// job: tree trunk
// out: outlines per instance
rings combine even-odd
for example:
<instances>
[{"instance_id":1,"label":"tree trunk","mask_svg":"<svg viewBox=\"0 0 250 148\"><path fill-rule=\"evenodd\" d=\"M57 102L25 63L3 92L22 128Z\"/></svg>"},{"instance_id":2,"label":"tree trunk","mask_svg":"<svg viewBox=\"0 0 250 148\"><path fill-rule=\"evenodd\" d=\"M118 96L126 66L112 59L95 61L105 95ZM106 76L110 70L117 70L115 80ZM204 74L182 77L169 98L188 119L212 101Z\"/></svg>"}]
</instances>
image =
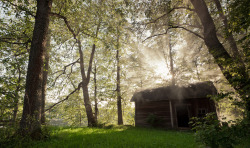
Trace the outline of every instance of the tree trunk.
<instances>
[{"instance_id":1,"label":"tree trunk","mask_svg":"<svg viewBox=\"0 0 250 148\"><path fill-rule=\"evenodd\" d=\"M89 63L89 67L87 77L86 77L84 65L83 54L81 47L81 43L79 39L78 40L78 45L80 57L80 64L82 80L82 87L84 99L84 102L87 115L88 121L88 126L96 126L97 123L96 122L95 118L94 118L92 109L91 104L89 97L88 85L89 83L90 73L89 73L91 70L91 66ZM92 61L94 56L95 48L95 44L93 44L92 51L90 59L90 63L92 64Z\"/></svg>"},{"instance_id":2,"label":"tree trunk","mask_svg":"<svg viewBox=\"0 0 250 148\"><path fill-rule=\"evenodd\" d=\"M79 124L81 127L81 117L82 119L81 114L81 110L80 112L80 122L79 120L80 124Z\"/></svg>"},{"instance_id":3,"label":"tree trunk","mask_svg":"<svg viewBox=\"0 0 250 148\"><path fill-rule=\"evenodd\" d=\"M14 104L13 116L12 120L13 124L15 124L17 116L18 109L19 95L18 94L19 88L17 88L15 93Z\"/></svg>"},{"instance_id":4,"label":"tree trunk","mask_svg":"<svg viewBox=\"0 0 250 148\"><path fill-rule=\"evenodd\" d=\"M93 113L90 100L89 97L88 86L86 85L84 85L82 86L84 99L85 107L86 111L88 120L88 125L89 127L96 126L96 123L97 125L94 115L93 117Z\"/></svg>"},{"instance_id":5,"label":"tree trunk","mask_svg":"<svg viewBox=\"0 0 250 148\"><path fill-rule=\"evenodd\" d=\"M174 87L175 83L175 76L173 64L172 49L171 40L171 36L172 35L168 34L169 44L169 50L170 64L170 72L172 76L172 84Z\"/></svg>"},{"instance_id":6,"label":"tree trunk","mask_svg":"<svg viewBox=\"0 0 250 148\"><path fill-rule=\"evenodd\" d=\"M95 119L98 124L98 115L99 113L98 108L97 93L97 80L96 75L97 77L97 71L96 64L95 62L94 69L94 94L95 108Z\"/></svg>"},{"instance_id":7,"label":"tree trunk","mask_svg":"<svg viewBox=\"0 0 250 148\"><path fill-rule=\"evenodd\" d=\"M229 28L227 19L225 15L224 14L223 10L221 6L221 4L219 0L212 0L214 1L219 12L219 15L223 22L224 27L225 27L224 29L226 38L228 41L230 45L232 53L232 56L237 59L241 62L243 63L243 61L238 50L238 48L234 38L232 32L229 32Z\"/></svg>"},{"instance_id":8,"label":"tree trunk","mask_svg":"<svg viewBox=\"0 0 250 148\"><path fill-rule=\"evenodd\" d=\"M248 111L250 111L250 106L249 93L248 91L250 83L249 82L249 76L247 72L246 71L244 64L242 63L238 60L231 57L227 52L223 46L219 41L216 34L216 30L215 25L210 14L209 13L206 3L202 0L190 0L193 5L198 16L203 26L204 32L204 37L205 43L208 48L210 53L214 58L216 63L217 63L226 79L228 80L232 87L236 90L238 94L240 94L245 103L247 112Z\"/></svg>"},{"instance_id":9,"label":"tree trunk","mask_svg":"<svg viewBox=\"0 0 250 148\"><path fill-rule=\"evenodd\" d=\"M47 37L49 22L49 14L51 10L52 0L37 0L37 10L35 20L35 24L31 46L29 58L28 71L27 69L26 83L24 101L23 111L19 132L21 135L30 136L34 139L40 139L42 135L40 118L41 119L42 89L43 75L43 69L44 59L46 51L46 45Z\"/></svg>"},{"instance_id":10,"label":"tree trunk","mask_svg":"<svg viewBox=\"0 0 250 148\"><path fill-rule=\"evenodd\" d=\"M97 45L93 44L88 67L87 76L85 75L84 62L83 57L83 53L81 47L81 43L79 39L78 40L79 51L80 57L80 63L81 71L82 81L83 85L82 86L84 99L85 107L87 115L88 121L88 126L97 126L97 121L96 121L94 116L93 115L92 106L89 97L88 85L90 80L90 76L92 69L92 65L94 57L96 46ZM100 28L101 20L100 20L96 30L96 37L98 36L99 28Z\"/></svg>"},{"instance_id":11,"label":"tree trunk","mask_svg":"<svg viewBox=\"0 0 250 148\"><path fill-rule=\"evenodd\" d=\"M17 66L18 66L18 79L16 88L14 96L14 106L13 115L13 119L12 120L13 124L15 124L17 116L18 109L19 97L20 86L21 88L20 84L21 86L20 82L21 84L21 71L19 63Z\"/></svg>"},{"instance_id":12,"label":"tree trunk","mask_svg":"<svg viewBox=\"0 0 250 148\"><path fill-rule=\"evenodd\" d=\"M45 54L45 59L44 64L43 75L42 90L42 98L41 113L41 124L45 124L45 105L46 97L47 81L48 74L49 64L49 57L50 47L51 33L50 35L51 31L52 30L49 30L47 39L46 50L47 50Z\"/></svg>"},{"instance_id":13,"label":"tree trunk","mask_svg":"<svg viewBox=\"0 0 250 148\"><path fill-rule=\"evenodd\" d=\"M117 52L116 56L117 66L117 89L116 87L117 95L117 103L118 119L118 125L123 125L122 109L121 101L122 99L121 95L120 82L120 63L119 59L120 61L119 54L119 37L118 35L117 42Z\"/></svg>"},{"instance_id":14,"label":"tree trunk","mask_svg":"<svg viewBox=\"0 0 250 148\"><path fill-rule=\"evenodd\" d=\"M13 124L15 124L17 116L18 109L19 95L17 94L15 94L15 96L14 100L15 98L14 102L14 106L13 115L13 119L12 120Z\"/></svg>"},{"instance_id":15,"label":"tree trunk","mask_svg":"<svg viewBox=\"0 0 250 148\"><path fill-rule=\"evenodd\" d=\"M198 68L198 59L197 57L194 61L195 66L196 68L196 72L198 80L201 81L201 80Z\"/></svg>"}]
</instances>

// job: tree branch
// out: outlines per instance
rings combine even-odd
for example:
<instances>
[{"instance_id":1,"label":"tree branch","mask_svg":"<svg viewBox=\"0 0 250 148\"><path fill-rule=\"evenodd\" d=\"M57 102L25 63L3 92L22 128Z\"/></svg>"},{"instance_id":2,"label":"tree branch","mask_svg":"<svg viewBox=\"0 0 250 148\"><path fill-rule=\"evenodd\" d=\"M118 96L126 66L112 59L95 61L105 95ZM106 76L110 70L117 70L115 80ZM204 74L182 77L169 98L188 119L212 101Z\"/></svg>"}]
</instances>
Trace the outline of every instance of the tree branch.
<instances>
[{"instance_id":1,"label":"tree branch","mask_svg":"<svg viewBox=\"0 0 250 148\"><path fill-rule=\"evenodd\" d=\"M177 7L173 8L174 10L179 9L185 9L190 11L194 11L195 10L188 7L183 7L185 6L181 7Z\"/></svg>"},{"instance_id":2,"label":"tree branch","mask_svg":"<svg viewBox=\"0 0 250 148\"><path fill-rule=\"evenodd\" d=\"M158 34L148 37L141 42L144 42L149 39L155 37L167 34L169 29L176 28L184 29L185 30L195 35L203 40L204 40L204 37L203 37L197 33L194 32L184 27L180 26L170 26L166 31L166 32Z\"/></svg>"},{"instance_id":3,"label":"tree branch","mask_svg":"<svg viewBox=\"0 0 250 148\"><path fill-rule=\"evenodd\" d=\"M19 10L23 11L32 16L35 17L35 14L34 16L35 12L30 11L26 8L24 6L18 5L15 4L7 0L4 1L15 7L18 9L21 9Z\"/></svg>"},{"instance_id":4,"label":"tree branch","mask_svg":"<svg viewBox=\"0 0 250 148\"><path fill-rule=\"evenodd\" d=\"M157 22L158 20L168 15L170 13L168 12L155 19L145 24L146 25Z\"/></svg>"},{"instance_id":5,"label":"tree branch","mask_svg":"<svg viewBox=\"0 0 250 148\"><path fill-rule=\"evenodd\" d=\"M148 37L141 42L144 42L149 39L155 37L167 34L169 29L167 29L167 31L163 33L158 34Z\"/></svg>"},{"instance_id":6,"label":"tree branch","mask_svg":"<svg viewBox=\"0 0 250 148\"><path fill-rule=\"evenodd\" d=\"M25 42L13 42L5 40L0 38L0 42L3 42L11 44L16 44L20 45L23 44L25 45L32 42L29 40Z\"/></svg>"},{"instance_id":7,"label":"tree branch","mask_svg":"<svg viewBox=\"0 0 250 148\"><path fill-rule=\"evenodd\" d=\"M76 60L76 61L69 64L63 67L65 68L62 70L57 71L52 74L53 75L60 72L63 72L59 74L55 79L54 83L51 85L54 86L58 78L62 75L66 73L66 71L67 67L75 65L77 63L79 63L79 59Z\"/></svg>"},{"instance_id":8,"label":"tree branch","mask_svg":"<svg viewBox=\"0 0 250 148\"><path fill-rule=\"evenodd\" d=\"M79 83L77 88L70 93L66 98L54 104L47 109L46 108L45 112L49 111L54 107L59 104L69 99L69 97L77 91L79 91L81 87L82 83L83 82Z\"/></svg>"},{"instance_id":9,"label":"tree branch","mask_svg":"<svg viewBox=\"0 0 250 148\"><path fill-rule=\"evenodd\" d=\"M79 63L79 59L77 59L77 60L67 65L65 65L63 70L61 70L57 71L52 74L53 75L59 72L63 72L65 75L66 68L77 63Z\"/></svg>"},{"instance_id":10,"label":"tree branch","mask_svg":"<svg viewBox=\"0 0 250 148\"><path fill-rule=\"evenodd\" d=\"M184 27L178 26L174 27L176 28L180 28L185 30L189 32L202 39L203 41L204 39L204 37L203 37L197 33L194 32Z\"/></svg>"},{"instance_id":11,"label":"tree branch","mask_svg":"<svg viewBox=\"0 0 250 148\"><path fill-rule=\"evenodd\" d=\"M95 50L96 46L97 45L93 44L92 49L91 56L89 61L89 65L87 73L87 80L89 84L90 78L90 74L92 70L92 65L94 57ZM99 36L98 35L99 30L100 28L101 20L100 20L96 30L95 37Z\"/></svg>"},{"instance_id":12,"label":"tree branch","mask_svg":"<svg viewBox=\"0 0 250 148\"><path fill-rule=\"evenodd\" d=\"M77 35L74 31L70 26L68 20L65 16L61 15L60 14L51 12L50 15L51 16L55 16L59 18L63 19L67 27L72 34L74 38L74 39L78 39L76 37Z\"/></svg>"},{"instance_id":13,"label":"tree branch","mask_svg":"<svg viewBox=\"0 0 250 148\"><path fill-rule=\"evenodd\" d=\"M92 63L94 56L95 50L95 46L96 48L95 44L93 44L92 49L91 56L89 61L89 65L87 73L87 83L88 83L90 79L90 75L92 68Z\"/></svg>"},{"instance_id":14,"label":"tree branch","mask_svg":"<svg viewBox=\"0 0 250 148\"><path fill-rule=\"evenodd\" d=\"M179 9L186 9L190 11L194 11L195 10L188 7L175 7L169 10L169 11L157 18L145 24L146 25L157 22L158 20L166 16L174 10Z\"/></svg>"}]
</instances>

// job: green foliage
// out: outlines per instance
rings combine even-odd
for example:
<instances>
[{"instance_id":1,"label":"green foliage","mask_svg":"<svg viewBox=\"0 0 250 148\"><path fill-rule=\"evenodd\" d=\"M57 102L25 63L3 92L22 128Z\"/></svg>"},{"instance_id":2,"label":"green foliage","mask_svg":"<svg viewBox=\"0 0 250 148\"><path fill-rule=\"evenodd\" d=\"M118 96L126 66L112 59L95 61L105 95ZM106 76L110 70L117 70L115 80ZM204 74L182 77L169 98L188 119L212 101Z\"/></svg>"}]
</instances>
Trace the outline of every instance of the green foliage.
<instances>
[{"instance_id":1,"label":"green foliage","mask_svg":"<svg viewBox=\"0 0 250 148\"><path fill-rule=\"evenodd\" d=\"M227 99L231 100L232 104L230 105L235 105L236 107L240 109L241 108L245 105L244 104L243 100L240 100L238 95L233 92L221 92L223 91L220 92L213 96L211 96L211 100L212 98L215 102L219 102L223 100L224 98L224 100Z\"/></svg>"},{"instance_id":2,"label":"green foliage","mask_svg":"<svg viewBox=\"0 0 250 148\"><path fill-rule=\"evenodd\" d=\"M241 48L240 52L242 52L242 58L246 67L248 74L249 75L250 61L250 51L249 42L250 44L249 37L249 32L250 18L249 16L250 12L250 8L249 1L247 0L231 0L233 1L229 1L229 18L230 32L234 33L237 38L237 44L239 48ZM248 77L244 77L240 79L239 78L239 82L247 82L248 85L245 85L240 92L244 92L246 93L241 96L244 101L244 103L250 104L249 92L250 86L249 80L249 76ZM233 80L235 85L237 85L237 80ZM249 108L250 105L245 105Z\"/></svg>"},{"instance_id":3,"label":"green foliage","mask_svg":"<svg viewBox=\"0 0 250 148\"><path fill-rule=\"evenodd\" d=\"M229 13L230 18L230 22L231 28L232 28L234 32L240 32L245 29L248 29L250 24L250 16L249 18L250 8L249 1L247 0L233 0L229 5L230 11L230 15Z\"/></svg>"},{"instance_id":4,"label":"green foliage","mask_svg":"<svg viewBox=\"0 0 250 148\"><path fill-rule=\"evenodd\" d=\"M148 123L153 127L159 127L161 124L163 120L164 119L162 119L156 115L154 114L149 114L146 120L147 124Z\"/></svg>"},{"instance_id":5,"label":"green foliage","mask_svg":"<svg viewBox=\"0 0 250 148\"><path fill-rule=\"evenodd\" d=\"M53 108L50 112L46 114L46 116L48 119L48 123L49 125L62 126L68 125L69 126L85 126L87 125L85 109L84 110L83 100L80 95L80 92L77 92L70 97L69 100L60 105ZM54 103L47 103L46 108L47 108L53 104Z\"/></svg>"},{"instance_id":6,"label":"green foliage","mask_svg":"<svg viewBox=\"0 0 250 148\"><path fill-rule=\"evenodd\" d=\"M101 123L116 123L116 100L115 91L116 87L115 62L114 58L116 53L115 51L117 44L117 35L120 34L120 41L119 46L122 54L123 44L122 42L127 40L126 32L124 28L126 21L125 17L126 11L122 1L112 1L109 0L105 1L67 1L63 3L60 1L54 1L53 12L59 13L67 18L69 25L77 33L77 37L81 42L84 55L84 67L88 67L92 46L94 43L96 47L93 63L93 66L89 84L88 83L90 102L94 103L95 95L100 114L98 116L98 121ZM63 92L59 95L61 100L70 92L72 85L74 88L82 81L80 76L79 78L80 70L76 62L76 64L65 67L64 66L75 61L79 56L78 47L63 20L52 16L51 26L52 34L53 46L61 50L52 50L50 67L54 75L49 75L49 80L53 83L51 91L57 90ZM84 118L81 122L85 122L81 125L86 125L86 116L84 106L79 107L79 102L83 102L83 97L70 97L70 99L64 102L65 106L60 109L56 109L53 116L59 113L63 120L66 120L69 125L79 126L80 117ZM130 98L127 95L124 89L122 88L123 105L125 118L129 118L128 122L124 122L131 125L133 121L131 113L133 108L130 107L131 103L128 103ZM93 79L94 67L96 67L96 86L94 83ZM97 85L97 95L94 91ZM69 91L63 91L65 88ZM64 72L60 71L65 68ZM63 46L58 46L60 44Z\"/></svg>"},{"instance_id":7,"label":"green foliage","mask_svg":"<svg viewBox=\"0 0 250 148\"><path fill-rule=\"evenodd\" d=\"M0 138L1 136L0 141L0 146L1 144L1 143L5 143L7 140L8 139L12 136L14 135L15 131L16 129L18 129L13 126L3 126L5 127L1 127L0 130Z\"/></svg>"},{"instance_id":8,"label":"green foliage","mask_svg":"<svg viewBox=\"0 0 250 148\"><path fill-rule=\"evenodd\" d=\"M213 148L219 148L217 147L227 148L231 148L239 144L246 138L250 136L250 126L249 121L245 120L233 122L234 121L224 122L220 122L217 118L216 114L214 113L208 113L205 118L200 118L194 117L190 123L193 127L193 130L196 131L195 136L197 141L202 143Z\"/></svg>"},{"instance_id":9,"label":"green foliage","mask_svg":"<svg viewBox=\"0 0 250 148\"><path fill-rule=\"evenodd\" d=\"M5 13L0 16L1 21L0 26L0 58L0 120L14 120L20 116L21 112L17 109L22 101L22 97L24 93L26 71L28 58L28 48L30 48L30 36L32 36L33 22L27 17L20 14L21 12L13 11L16 10L11 7L5 7L6 5L8 6L7 2L1 2L0 7L4 7L3 12L7 13ZM15 115L14 110L18 111L16 115Z\"/></svg>"},{"instance_id":10,"label":"green foliage","mask_svg":"<svg viewBox=\"0 0 250 148\"><path fill-rule=\"evenodd\" d=\"M30 143L35 142L27 135L22 135L22 136L17 132L19 128L19 125L18 127L17 124L15 126L11 125L12 126L6 126L2 128L0 128L0 147L10 148L15 147L30 147ZM49 140L51 136L51 134L52 128L47 126L42 126L42 137L41 137L43 141Z\"/></svg>"}]
</instances>

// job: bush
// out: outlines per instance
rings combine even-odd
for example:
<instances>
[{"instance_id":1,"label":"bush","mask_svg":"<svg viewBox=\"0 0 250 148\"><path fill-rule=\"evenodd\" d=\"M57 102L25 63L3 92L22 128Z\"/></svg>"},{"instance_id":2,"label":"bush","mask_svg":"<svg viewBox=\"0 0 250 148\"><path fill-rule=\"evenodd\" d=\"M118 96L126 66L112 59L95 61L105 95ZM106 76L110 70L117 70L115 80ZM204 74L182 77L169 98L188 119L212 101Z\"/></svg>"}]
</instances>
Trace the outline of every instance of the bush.
<instances>
[{"instance_id":1,"label":"bush","mask_svg":"<svg viewBox=\"0 0 250 148\"><path fill-rule=\"evenodd\" d=\"M244 139L250 136L250 130L249 121L247 120L237 121L233 124L232 125L232 121L226 122L220 122L217 118L216 114L214 113L209 113L203 118L201 118L193 117L190 123L192 126L194 131L196 131L195 136L196 140L212 148L216 148L220 147L225 148L232 148L232 147L241 143L243 138Z\"/></svg>"},{"instance_id":2,"label":"bush","mask_svg":"<svg viewBox=\"0 0 250 148\"><path fill-rule=\"evenodd\" d=\"M15 147L25 147L31 143L33 141L35 141L28 135L20 135L18 132L19 129L18 124L14 124L16 125L5 126L1 128L0 129L0 147L6 147L4 148ZM42 139L39 140L45 140L50 139L51 134L51 130L50 127L44 125L41 127L42 133Z\"/></svg>"},{"instance_id":3,"label":"bush","mask_svg":"<svg viewBox=\"0 0 250 148\"><path fill-rule=\"evenodd\" d=\"M146 122L152 126L153 127L159 127L163 121L161 118L154 114L149 114L147 118Z\"/></svg>"}]
</instances>

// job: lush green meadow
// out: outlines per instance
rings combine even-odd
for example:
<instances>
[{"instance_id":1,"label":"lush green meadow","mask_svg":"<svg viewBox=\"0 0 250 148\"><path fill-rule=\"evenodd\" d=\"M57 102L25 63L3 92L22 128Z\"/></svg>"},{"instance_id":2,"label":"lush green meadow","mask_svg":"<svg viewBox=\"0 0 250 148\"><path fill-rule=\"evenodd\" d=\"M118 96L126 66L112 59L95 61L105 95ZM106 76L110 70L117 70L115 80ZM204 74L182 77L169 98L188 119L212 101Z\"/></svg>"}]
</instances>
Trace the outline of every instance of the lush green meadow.
<instances>
[{"instance_id":1,"label":"lush green meadow","mask_svg":"<svg viewBox=\"0 0 250 148\"><path fill-rule=\"evenodd\" d=\"M46 129L49 131L49 138L40 141L36 141L25 138L15 138L11 140L4 141L0 140L0 148L6 148L10 147L21 148L204 148L205 146L200 144L195 141L194 133L189 131L181 131L167 130L147 128L140 128L129 126L116 126L114 127L96 128L80 127L82 128L70 127L50 127ZM245 141L235 148L249 148L250 142L248 138L242 141Z\"/></svg>"},{"instance_id":2,"label":"lush green meadow","mask_svg":"<svg viewBox=\"0 0 250 148\"><path fill-rule=\"evenodd\" d=\"M80 147L85 148L189 148L200 147L195 143L194 134L190 132L171 131L152 129L140 128L121 126L120 127L106 128L67 128L63 127L59 128L59 127L55 128L55 126L51 131L51 137L44 141L37 141L21 142L17 143L15 142L9 143L9 146L22 147L29 148L27 147L38 148L76 148Z\"/></svg>"}]
</instances>

